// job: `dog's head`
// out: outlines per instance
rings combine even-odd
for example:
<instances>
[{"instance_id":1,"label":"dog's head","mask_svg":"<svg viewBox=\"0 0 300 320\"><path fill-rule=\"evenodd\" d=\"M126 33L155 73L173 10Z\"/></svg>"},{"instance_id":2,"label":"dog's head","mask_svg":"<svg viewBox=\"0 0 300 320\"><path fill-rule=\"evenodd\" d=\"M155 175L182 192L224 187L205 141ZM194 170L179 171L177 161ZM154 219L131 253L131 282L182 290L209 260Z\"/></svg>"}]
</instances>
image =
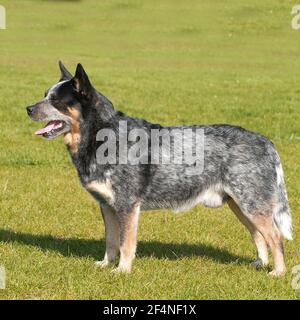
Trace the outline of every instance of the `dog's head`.
<instances>
[{"instance_id":1,"label":"dog's head","mask_svg":"<svg viewBox=\"0 0 300 320\"><path fill-rule=\"evenodd\" d=\"M46 91L44 99L33 105L27 107L27 112L30 118L35 121L47 122L45 127L36 131L35 134L40 135L47 139L51 139L63 134L67 134L79 127L79 124L82 118L82 112L85 105L89 104L96 92L92 86L86 73L81 64L78 63L74 78L72 75L60 61L59 64L61 75L59 82Z\"/></svg>"}]
</instances>

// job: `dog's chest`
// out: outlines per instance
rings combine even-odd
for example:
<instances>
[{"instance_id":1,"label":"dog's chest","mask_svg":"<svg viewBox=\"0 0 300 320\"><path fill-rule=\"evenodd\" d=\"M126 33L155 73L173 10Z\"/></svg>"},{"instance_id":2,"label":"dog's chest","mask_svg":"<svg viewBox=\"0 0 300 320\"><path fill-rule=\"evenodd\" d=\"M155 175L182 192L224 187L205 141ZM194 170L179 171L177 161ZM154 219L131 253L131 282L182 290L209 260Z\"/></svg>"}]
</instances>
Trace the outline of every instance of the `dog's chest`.
<instances>
[{"instance_id":1,"label":"dog's chest","mask_svg":"<svg viewBox=\"0 0 300 320\"><path fill-rule=\"evenodd\" d=\"M114 196L111 183L110 180L106 179L107 180L94 180L85 184L84 186L87 191L98 201L101 203L104 202L111 204L114 202Z\"/></svg>"}]
</instances>

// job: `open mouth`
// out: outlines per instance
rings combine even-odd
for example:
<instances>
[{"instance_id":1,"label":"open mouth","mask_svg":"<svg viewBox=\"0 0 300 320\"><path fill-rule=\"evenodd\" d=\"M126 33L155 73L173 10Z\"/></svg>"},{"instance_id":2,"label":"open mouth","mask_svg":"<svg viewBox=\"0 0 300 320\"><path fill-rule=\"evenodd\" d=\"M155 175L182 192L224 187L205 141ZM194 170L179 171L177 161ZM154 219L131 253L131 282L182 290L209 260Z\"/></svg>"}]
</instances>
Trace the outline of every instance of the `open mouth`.
<instances>
[{"instance_id":1,"label":"open mouth","mask_svg":"<svg viewBox=\"0 0 300 320\"><path fill-rule=\"evenodd\" d=\"M57 135L62 131L63 131L66 125L67 124L63 121L59 120L53 120L55 121L50 121L44 128L40 129L35 132L36 135L41 135L45 138L49 138L53 137Z\"/></svg>"}]
</instances>

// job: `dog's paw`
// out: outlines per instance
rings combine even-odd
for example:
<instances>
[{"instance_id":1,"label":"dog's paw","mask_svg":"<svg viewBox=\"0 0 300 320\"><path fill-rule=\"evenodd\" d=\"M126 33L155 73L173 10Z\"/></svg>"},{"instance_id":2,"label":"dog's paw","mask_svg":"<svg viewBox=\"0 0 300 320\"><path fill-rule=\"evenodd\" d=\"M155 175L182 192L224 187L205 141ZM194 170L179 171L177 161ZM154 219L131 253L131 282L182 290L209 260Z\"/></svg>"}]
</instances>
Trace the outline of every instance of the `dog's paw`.
<instances>
[{"instance_id":1,"label":"dog's paw","mask_svg":"<svg viewBox=\"0 0 300 320\"><path fill-rule=\"evenodd\" d=\"M120 273L127 274L131 272L131 269L130 268L126 268L118 266L118 267L113 269L111 272L113 273L120 274Z\"/></svg>"},{"instance_id":2,"label":"dog's paw","mask_svg":"<svg viewBox=\"0 0 300 320\"><path fill-rule=\"evenodd\" d=\"M104 260L96 261L95 264L96 267L104 268L108 266L109 265L109 261L105 259Z\"/></svg>"},{"instance_id":3,"label":"dog's paw","mask_svg":"<svg viewBox=\"0 0 300 320\"><path fill-rule=\"evenodd\" d=\"M258 270L267 266L267 264L263 263L263 261L262 260L258 258L259 259L254 260L250 265L254 268Z\"/></svg>"},{"instance_id":4,"label":"dog's paw","mask_svg":"<svg viewBox=\"0 0 300 320\"><path fill-rule=\"evenodd\" d=\"M280 277L284 276L285 272L285 270L274 270L276 269L273 270L267 274L270 276L273 277Z\"/></svg>"}]
</instances>

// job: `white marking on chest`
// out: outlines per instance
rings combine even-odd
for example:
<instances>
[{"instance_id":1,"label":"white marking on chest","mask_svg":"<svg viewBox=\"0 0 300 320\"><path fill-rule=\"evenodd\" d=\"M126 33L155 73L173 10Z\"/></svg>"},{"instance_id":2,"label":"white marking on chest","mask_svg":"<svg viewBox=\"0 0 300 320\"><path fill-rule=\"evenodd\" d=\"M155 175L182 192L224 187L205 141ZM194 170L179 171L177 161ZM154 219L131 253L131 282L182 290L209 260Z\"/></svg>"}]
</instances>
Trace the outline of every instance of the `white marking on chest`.
<instances>
[{"instance_id":1,"label":"white marking on chest","mask_svg":"<svg viewBox=\"0 0 300 320\"><path fill-rule=\"evenodd\" d=\"M114 197L111 183L108 179L106 182L93 181L85 185L86 190L93 194L98 194L101 198L105 199L108 203L112 203L114 199Z\"/></svg>"},{"instance_id":2,"label":"white marking on chest","mask_svg":"<svg viewBox=\"0 0 300 320\"><path fill-rule=\"evenodd\" d=\"M184 202L183 202L177 206L174 210L176 212L189 210L191 208L199 204L206 206L204 207L215 208L222 206L224 197L224 193L222 187L219 185L214 185L203 191L195 197L191 198Z\"/></svg>"}]
</instances>

